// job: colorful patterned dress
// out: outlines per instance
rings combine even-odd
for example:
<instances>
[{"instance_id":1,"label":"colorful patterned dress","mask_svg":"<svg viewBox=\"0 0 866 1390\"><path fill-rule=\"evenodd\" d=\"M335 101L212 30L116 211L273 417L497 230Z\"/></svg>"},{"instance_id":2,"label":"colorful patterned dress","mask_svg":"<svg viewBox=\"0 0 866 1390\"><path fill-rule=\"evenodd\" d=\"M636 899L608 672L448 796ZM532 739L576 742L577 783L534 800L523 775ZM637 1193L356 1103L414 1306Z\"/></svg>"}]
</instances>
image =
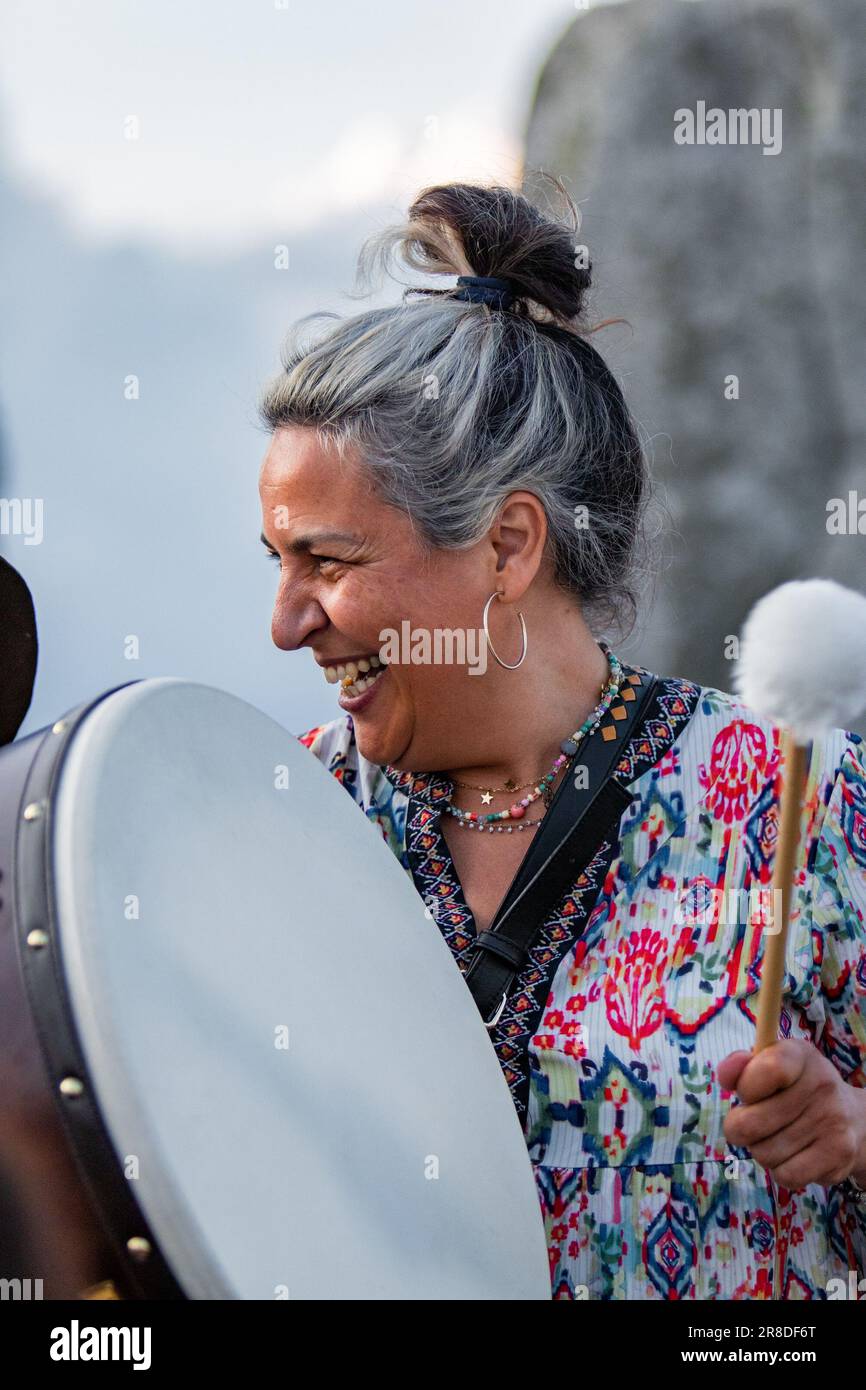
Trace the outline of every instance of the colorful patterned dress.
<instances>
[{"instance_id":1,"label":"colorful patterned dress","mask_svg":"<svg viewBox=\"0 0 866 1390\"><path fill-rule=\"evenodd\" d=\"M732 1050L751 1049L778 810L779 730L725 693L677 678L661 678L642 726L625 746L614 773L633 796L616 829L545 921L491 1037L526 1136L547 1236L554 1299L823 1299L842 1296L830 1281L866 1277L866 1217L838 1186L789 1191L723 1136L722 1122L734 1098L717 1081L717 1066ZM810 745L799 865L792 904L782 1019L783 1036L813 1041L851 1085L866 1086L866 783L862 739L834 729ZM424 897L459 967L465 970L473 954L474 923L440 827L441 806L452 788L442 774L416 774L372 765L358 753L350 717L345 716L301 736L379 830Z\"/></svg>"}]
</instances>

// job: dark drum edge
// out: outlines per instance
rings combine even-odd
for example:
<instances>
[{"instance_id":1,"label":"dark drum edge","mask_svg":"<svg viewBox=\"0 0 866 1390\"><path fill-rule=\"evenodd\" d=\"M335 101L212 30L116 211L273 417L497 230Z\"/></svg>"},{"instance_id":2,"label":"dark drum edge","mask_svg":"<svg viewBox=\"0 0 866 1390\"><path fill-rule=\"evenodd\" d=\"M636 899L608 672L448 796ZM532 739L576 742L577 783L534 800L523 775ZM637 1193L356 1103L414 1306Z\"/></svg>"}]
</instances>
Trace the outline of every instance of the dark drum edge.
<instances>
[{"instance_id":1,"label":"dark drum edge","mask_svg":"<svg viewBox=\"0 0 866 1390\"><path fill-rule=\"evenodd\" d=\"M138 680L111 689L69 712L47 729L30 767L18 812L15 855L14 916L21 973L54 1097L75 1163L98 1218L116 1255L133 1298L179 1300L187 1297L168 1266L129 1185L102 1115L73 1017L65 975L52 876L50 828L56 790L66 754L82 721L103 701Z\"/></svg>"}]
</instances>

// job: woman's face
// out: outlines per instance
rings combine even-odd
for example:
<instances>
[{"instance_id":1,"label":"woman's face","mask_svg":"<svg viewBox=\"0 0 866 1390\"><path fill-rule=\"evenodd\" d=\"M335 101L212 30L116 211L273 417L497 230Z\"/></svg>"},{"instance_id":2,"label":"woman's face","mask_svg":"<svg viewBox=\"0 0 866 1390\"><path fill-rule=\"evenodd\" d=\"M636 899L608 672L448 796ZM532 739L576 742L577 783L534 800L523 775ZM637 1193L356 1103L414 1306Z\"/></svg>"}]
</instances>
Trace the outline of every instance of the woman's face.
<instances>
[{"instance_id":1,"label":"woman's face","mask_svg":"<svg viewBox=\"0 0 866 1390\"><path fill-rule=\"evenodd\" d=\"M286 652L308 646L324 671L380 653L385 630L399 632L407 619L411 630L468 629L466 654L477 666L483 605L501 583L501 563L509 542L486 537L466 551L438 549L424 543L405 514L380 500L362 468L347 459L341 463L334 446L322 446L311 428L287 425L275 431L260 473L263 532L268 547L280 557L279 580L271 626L273 642ZM469 664L454 664L440 661L391 663L359 699L342 705L353 717L360 752L373 763L428 770L463 765L472 731L487 728L498 674L489 663L486 674L470 674ZM519 633L513 611L501 628L494 627L491 611L491 628L497 649L511 662L519 656ZM485 749L470 741L471 753L482 757Z\"/></svg>"}]
</instances>

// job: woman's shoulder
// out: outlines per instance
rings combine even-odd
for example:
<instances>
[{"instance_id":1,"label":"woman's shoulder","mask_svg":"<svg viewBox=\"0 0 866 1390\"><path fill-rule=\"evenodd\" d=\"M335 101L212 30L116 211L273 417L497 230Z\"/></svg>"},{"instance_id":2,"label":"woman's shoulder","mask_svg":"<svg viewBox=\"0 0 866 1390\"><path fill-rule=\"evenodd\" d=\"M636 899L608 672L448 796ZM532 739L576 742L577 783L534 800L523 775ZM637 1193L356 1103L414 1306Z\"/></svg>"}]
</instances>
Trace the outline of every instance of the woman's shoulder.
<instances>
[{"instance_id":1,"label":"woman's shoulder","mask_svg":"<svg viewBox=\"0 0 866 1390\"><path fill-rule=\"evenodd\" d=\"M377 826L385 841L407 870L409 866L405 856L405 826L408 798L405 791L398 786L399 778L394 779L381 767L365 759L358 749L351 715L344 715L326 723L315 726L297 737L348 792L367 818Z\"/></svg>"},{"instance_id":2,"label":"woman's shoulder","mask_svg":"<svg viewBox=\"0 0 866 1390\"><path fill-rule=\"evenodd\" d=\"M351 716L345 715L315 726L297 736L299 742L306 746L330 773L358 800L359 780L359 756Z\"/></svg>"},{"instance_id":3,"label":"woman's shoulder","mask_svg":"<svg viewBox=\"0 0 866 1390\"><path fill-rule=\"evenodd\" d=\"M347 751L355 747L354 731L351 716L345 715L315 726L295 737L321 760L326 762L333 752L337 750Z\"/></svg>"},{"instance_id":4,"label":"woman's shoulder","mask_svg":"<svg viewBox=\"0 0 866 1390\"><path fill-rule=\"evenodd\" d=\"M735 694L710 686L698 686L697 716L696 729L716 737L723 732L736 732L739 736L767 746L778 746L781 741L782 727L769 718L758 713ZM831 727L809 741L806 746L813 764L838 770L844 759L863 759L863 738L858 733L841 728Z\"/></svg>"},{"instance_id":5,"label":"woman's shoulder","mask_svg":"<svg viewBox=\"0 0 866 1390\"><path fill-rule=\"evenodd\" d=\"M782 761L782 727L745 704L736 694L716 687L673 681L672 685L685 684L695 693L692 715L677 744L678 756L691 765L703 794L730 799L734 819L738 819L733 803L739 799L743 810L776 784ZM813 806L819 823L839 779L848 776L856 781L864 778L864 741L858 733L833 726L810 740L806 746L806 802Z\"/></svg>"},{"instance_id":6,"label":"woman's shoulder","mask_svg":"<svg viewBox=\"0 0 866 1390\"><path fill-rule=\"evenodd\" d=\"M383 768L365 759L358 748L351 715L344 715L314 727L296 737L318 758L322 764L344 787L358 804L369 814L376 814L385 803L393 810L393 804L399 795Z\"/></svg>"}]
</instances>

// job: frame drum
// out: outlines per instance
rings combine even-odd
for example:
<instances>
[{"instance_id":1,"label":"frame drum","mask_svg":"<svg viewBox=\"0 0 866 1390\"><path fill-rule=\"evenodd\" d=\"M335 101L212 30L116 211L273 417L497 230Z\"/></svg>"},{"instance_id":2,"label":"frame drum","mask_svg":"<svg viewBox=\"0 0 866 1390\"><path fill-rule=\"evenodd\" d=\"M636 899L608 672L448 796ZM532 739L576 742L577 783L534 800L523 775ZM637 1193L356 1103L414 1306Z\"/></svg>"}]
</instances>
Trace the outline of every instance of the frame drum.
<instances>
[{"instance_id":1,"label":"frame drum","mask_svg":"<svg viewBox=\"0 0 866 1390\"><path fill-rule=\"evenodd\" d=\"M203 685L166 677L134 682L108 692L49 728L0 750L0 995L3 1065L0 1123L0 1224L14 1210L17 1231L4 1224L1 1277L46 1278L45 1297L81 1297L84 1283L110 1280L122 1297L214 1299L550 1299L544 1230L525 1139L493 1048L470 993L404 869L332 775L287 730L239 699Z\"/></svg>"}]
</instances>

